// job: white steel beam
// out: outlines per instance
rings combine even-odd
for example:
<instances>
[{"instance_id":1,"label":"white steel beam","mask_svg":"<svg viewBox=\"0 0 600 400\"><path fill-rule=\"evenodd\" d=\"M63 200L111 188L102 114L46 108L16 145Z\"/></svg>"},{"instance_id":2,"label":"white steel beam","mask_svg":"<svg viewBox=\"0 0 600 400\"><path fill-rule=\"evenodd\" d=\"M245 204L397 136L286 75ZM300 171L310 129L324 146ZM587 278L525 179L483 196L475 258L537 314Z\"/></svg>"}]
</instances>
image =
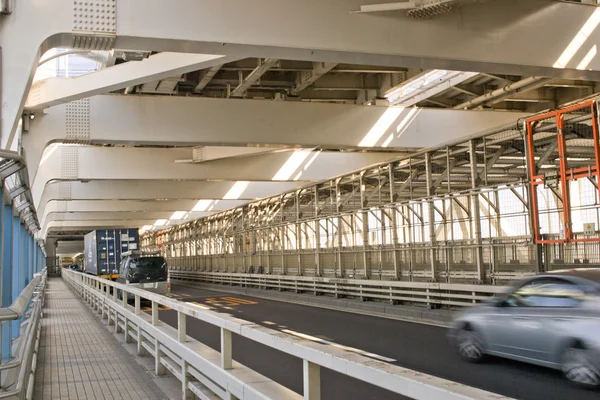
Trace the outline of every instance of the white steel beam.
<instances>
[{"instance_id":1,"label":"white steel beam","mask_svg":"<svg viewBox=\"0 0 600 400\"><path fill-rule=\"evenodd\" d=\"M49 2L34 0L20 0L18 9L0 22L0 45L3 62L1 91L2 111L2 148L11 148L35 68L42 53L53 47L70 47L81 49L109 50L115 47L124 50L185 52L204 54L222 54L239 57L260 57L373 65L447 69L520 75L600 80L600 58L590 56L600 42L600 9L567 2L550 2L543 0L510 0L476 3L457 12L450 12L432 20L422 20L373 14L351 14L352 10L358 10L364 0L338 0L325 2L321 0L256 0L251 9L239 6L237 0L185 0L174 2L151 0L114 0L114 8L109 9L105 26L96 23L106 10L96 6L84 14L83 6L72 0L56 0ZM390 31L395 36L412 40L390 40ZM279 26L272 21L285 21L285 25ZM164 19L170 14L178 17Z\"/></svg>"},{"instance_id":2,"label":"white steel beam","mask_svg":"<svg viewBox=\"0 0 600 400\"><path fill-rule=\"evenodd\" d=\"M38 206L45 186L48 182L76 180L88 181L114 179L137 181L142 180L178 180L199 181L218 180L235 182L260 181L306 182L319 181L376 163L390 160L396 157L398 153L358 153L344 152L334 153L305 150L299 151L287 151L242 157L234 163L227 159L216 160L198 164L177 164L174 160L190 158L191 149L163 149L116 147L74 146L63 145L54 147L45 153L36 175L31 179L34 204Z\"/></svg>"},{"instance_id":3,"label":"white steel beam","mask_svg":"<svg viewBox=\"0 0 600 400\"><path fill-rule=\"evenodd\" d=\"M36 233L36 238L45 239L50 232L55 231L77 231L86 230L90 231L99 229L116 228L137 228L152 224L156 221L151 219L127 220L116 219L112 220L79 221L51 221L44 225L41 230Z\"/></svg>"},{"instance_id":4,"label":"white steel beam","mask_svg":"<svg viewBox=\"0 0 600 400\"><path fill-rule=\"evenodd\" d=\"M385 147L395 149L430 147L476 134L525 117L524 113L502 113L482 111L458 111L427 109L410 109L312 103L192 98L183 97L99 95L89 99L49 108L30 122L29 133L25 133L22 139L26 160L32 175L35 171L44 150L52 142L77 141L81 143L198 146L227 146L331 148ZM78 126L77 130L67 130L66 126Z\"/></svg>"},{"instance_id":5,"label":"white steel beam","mask_svg":"<svg viewBox=\"0 0 600 400\"><path fill-rule=\"evenodd\" d=\"M132 201L107 199L105 200L53 200L47 203L43 211L43 215L39 221L42 226L45 222L49 215L77 215L86 214L87 217L92 213L106 213L121 212L126 213L149 212L157 212L162 214L156 219L163 218L169 219L174 213L182 211L189 214L186 219L193 219L246 204L249 200L227 200L221 199L217 201L205 200L190 200Z\"/></svg>"},{"instance_id":6,"label":"white steel beam","mask_svg":"<svg viewBox=\"0 0 600 400\"><path fill-rule=\"evenodd\" d=\"M280 60L276 59L272 59L268 58L263 61L259 59L259 65L230 93L229 97L240 97L244 96L249 87L250 87L259 81L260 78L270 69L278 65Z\"/></svg>"},{"instance_id":7,"label":"white steel beam","mask_svg":"<svg viewBox=\"0 0 600 400\"><path fill-rule=\"evenodd\" d=\"M405 107L409 107L417 104L473 77L479 73L461 71L433 70L418 75L400 84L386 92L385 96L389 101L391 105Z\"/></svg>"},{"instance_id":8,"label":"white steel beam","mask_svg":"<svg viewBox=\"0 0 600 400\"><path fill-rule=\"evenodd\" d=\"M107 93L125 88L163 79L206 68L221 65L226 61L234 61L235 59L219 55L173 53L166 52L153 55L141 61L133 61L107 68L75 78L51 78L36 82L31 88L25 107L26 110L37 110L84 98Z\"/></svg>"},{"instance_id":9,"label":"white steel beam","mask_svg":"<svg viewBox=\"0 0 600 400\"><path fill-rule=\"evenodd\" d=\"M194 90L197 93L201 93L203 90L214 77L216 75L223 65L224 64L219 64L221 65L216 65L204 71L202 77L197 85Z\"/></svg>"},{"instance_id":10,"label":"white steel beam","mask_svg":"<svg viewBox=\"0 0 600 400\"><path fill-rule=\"evenodd\" d=\"M196 182L192 185L186 181L164 181L152 180L136 181L114 180L104 180L100 181L89 181L85 183L80 181L52 182L45 186L40 203L37 209L39 215L45 215L45 208L55 200L63 201L69 203L79 200L92 201L98 201L111 200L129 202L139 201L151 209L156 202L181 201L189 201L197 204L201 200L205 201L197 206L199 210L222 206L226 207L236 201L245 202L270 196L295 189L303 186L304 182L249 182L243 191L239 194L238 199L222 200L232 189L235 183L229 182ZM217 205L211 200L221 200ZM119 207L127 207L123 205Z\"/></svg>"},{"instance_id":11,"label":"white steel beam","mask_svg":"<svg viewBox=\"0 0 600 400\"><path fill-rule=\"evenodd\" d=\"M298 81L295 86L292 90L292 94L297 94L305 89L311 85L338 65L336 63L314 62L312 71L302 72L304 73L299 74Z\"/></svg>"}]
</instances>

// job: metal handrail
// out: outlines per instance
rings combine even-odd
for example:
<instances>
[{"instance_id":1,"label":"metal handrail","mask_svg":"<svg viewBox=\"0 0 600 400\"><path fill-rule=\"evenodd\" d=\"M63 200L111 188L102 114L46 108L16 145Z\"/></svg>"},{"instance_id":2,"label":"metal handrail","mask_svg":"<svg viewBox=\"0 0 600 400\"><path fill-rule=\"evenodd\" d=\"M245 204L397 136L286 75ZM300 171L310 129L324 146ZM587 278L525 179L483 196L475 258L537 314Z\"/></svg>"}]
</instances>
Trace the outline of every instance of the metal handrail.
<instances>
[{"instance_id":1,"label":"metal handrail","mask_svg":"<svg viewBox=\"0 0 600 400\"><path fill-rule=\"evenodd\" d=\"M171 270L169 275L173 279L178 279L198 281L210 283L222 283L239 286L291 290L309 292L315 294L331 294L361 298L367 298L418 303L430 305L463 306L471 306L492 296L503 293L509 288L505 286L472 284L447 283L370 280L343 278L334 278L236 273L203 272L193 271Z\"/></svg>"},{"instance_id":2,"label":"metal handrail","mask_svg":"<svg viewBox=\"0 0 600 400\"><path fill-rule=\"evenodd\" d=\"M75 271L65 270L63 277L97 312L108 318L108 324L114 326L115 333L124 333L127 342L137 340L138 354L148 353L155 357L155 373L164 374L166 369L181 381L183 388L197 394L203 393L202 398L207 398L206 390L210 391L211 397L229 398L234 395L242 400L246 398L296 398L300 397L282 386L233 361L232 356L232 333L260 343L303 360L305 399L319 398L320 384L320 366L414 399L507 399L505 397L375 360L347 351L300 338L223 314L193 306L171 298ZM215 351L187 336L186 327L186 318L193 318L220 328L221 334L220 354L216 356ZM167 307L177 312L177 329L172 328L159 320L159 305ZM140 311L141 298L149 300L152 306L151 316ZM255 386L248 380L250 376L254 383L260 378L261 385ZM133 307L129 305L127 299L132 296L135 300ZM190 381L195 378L198 383Z\"/></svg>"},{"instance_id":3,"label":"metal handrail","mask_svg":"<svg viewBox=\"0 0 600 400\"><path fill-rule=\"evenodd\" d=\"M0 308L0 322L15 320L21 318L25 312L34 292L35 289L41 281L43 279L42 276L45 272L36 274L32 280L25 288L10 306L5 308Z\"/></svg>"},{"instance_id":4,"label":"metal handrail","mask_svg":"<svg viewBox=\"0 0 600 400\"><path fill-rule=\"evenodd\" d=\"M0 365L0 371L4 371L14 369L20 367L16 380L6 383L9 375L3 375L2 389L12 387L12 389L0 392L0 400L17 396L21 399L31 399L32 395L35 372L35 367L37 363L37 351L39 346L40 336L40 322L45 293L47 274L45 267L42 272L35 275L34 278L13 303L10 307L0 309L3 313L0 317L1 322L19 319L26 314L27 306L33 303L25 331L21 335L19 339L25 342L19 348L18 354L14 359L7 363Z\"/></svg>"}]
</instances>

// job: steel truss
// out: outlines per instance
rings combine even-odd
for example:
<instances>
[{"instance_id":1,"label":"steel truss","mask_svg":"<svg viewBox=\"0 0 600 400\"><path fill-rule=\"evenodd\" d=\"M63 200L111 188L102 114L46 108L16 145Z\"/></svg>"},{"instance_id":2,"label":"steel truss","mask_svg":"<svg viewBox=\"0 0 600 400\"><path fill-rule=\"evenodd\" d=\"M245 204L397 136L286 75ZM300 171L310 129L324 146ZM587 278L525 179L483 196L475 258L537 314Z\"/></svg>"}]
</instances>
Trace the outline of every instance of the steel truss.
<instances>
[{"instance_id":1,"label":"steel truss","mask_svg":"<svg viewBox=\"0 0 600 400\"><path fill-rule=\"evenodd\" d=\"M500 283L548 268L584 263L579 251L569 250L572 244L556 247L540 247L545 242L531 228L538 225L542 210L530 205L531 189L539 186L540 174L530 181L528 169L533 167L527 153L531 144L526 133L538 116L522 124L508 125L475 138L442 147L424 150L403 158L312 185L158 232L150 232L142 237L144 248L160 248L169 259L171 265L186 270L399 280L450 282L479 282ZM596 165L585 167L586 160L596 160L593 141L579 138L577 143L568 143L567 148L581 165L577 171L589 171L587 178L596 189L585 208L599 215ZM557 148L548 143L550 135L536 132L533 138L536 151L531 153L538 164L548 162ZM600 252L586 251L586 263L600 263ZM588 127L596 123L596 118L588 115ZM585 107L596 107L587 102Z\"/></svg>"}]
</instances>

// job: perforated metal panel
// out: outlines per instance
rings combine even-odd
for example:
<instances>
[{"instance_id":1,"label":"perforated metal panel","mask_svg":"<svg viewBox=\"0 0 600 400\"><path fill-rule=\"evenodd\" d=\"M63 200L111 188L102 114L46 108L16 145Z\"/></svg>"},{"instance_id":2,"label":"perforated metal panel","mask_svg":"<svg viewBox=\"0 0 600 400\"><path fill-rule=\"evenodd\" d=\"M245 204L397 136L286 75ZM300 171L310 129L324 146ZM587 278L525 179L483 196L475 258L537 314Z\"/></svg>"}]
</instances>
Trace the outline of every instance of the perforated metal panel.
<instances>
[{"instance_id":1,"label":"perforated metal panel","mask_svg":"<svg viewBox=\"0 0 600 400\"><path fill-rule=\"evenodd\" d=\"M104 50L109 50L113 48L116 34L117 20L117 5L116 0L73 0L73 47L79 49Z\"/></svg>"},{"instance_id":2,"label":"perforated metal panel","mask_svg":"<svg viewBox=\"0 0 600 400\"><path fill-rule=\"evenodd\" d=\"M78 148L73 146L61 147L61 179L77 179L78 175Z\"/></svg>"},{"instance_id":3,"label":"perforated metal panel","mask_svg":"<svg viewBox=\"0 0 600 400\"><path fill-rule=\"evenodd\" d=\"M66 108L65 129L66 134L65 137L66 141L70 143L77 143L86 144L90 142L90 102L89 98L76 101L67 104Z\"/></svg>"}]
</instances>

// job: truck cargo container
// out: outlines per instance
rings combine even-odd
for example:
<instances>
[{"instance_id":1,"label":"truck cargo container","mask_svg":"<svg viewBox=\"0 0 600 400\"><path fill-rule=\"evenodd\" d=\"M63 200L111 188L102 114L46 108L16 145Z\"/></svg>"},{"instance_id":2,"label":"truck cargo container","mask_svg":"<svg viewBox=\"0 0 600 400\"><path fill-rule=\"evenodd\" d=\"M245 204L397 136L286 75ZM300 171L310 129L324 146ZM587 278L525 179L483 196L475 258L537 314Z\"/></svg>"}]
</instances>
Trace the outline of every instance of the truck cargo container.
<instances>
[{"instance_id":1,"label":"truck cargo container","mask_svg":"<svg viewBox=\"0 0 600 400\"><path fill-rule=\"evenodd\" d=\"M116 279L118 276L119 265L121 261L121 253L134 250L138 250L139 244L139 237L138 229L113 229L92 231L84 237L85 259L84 272L109 279Z\"/></svg>"}]
</instances>

